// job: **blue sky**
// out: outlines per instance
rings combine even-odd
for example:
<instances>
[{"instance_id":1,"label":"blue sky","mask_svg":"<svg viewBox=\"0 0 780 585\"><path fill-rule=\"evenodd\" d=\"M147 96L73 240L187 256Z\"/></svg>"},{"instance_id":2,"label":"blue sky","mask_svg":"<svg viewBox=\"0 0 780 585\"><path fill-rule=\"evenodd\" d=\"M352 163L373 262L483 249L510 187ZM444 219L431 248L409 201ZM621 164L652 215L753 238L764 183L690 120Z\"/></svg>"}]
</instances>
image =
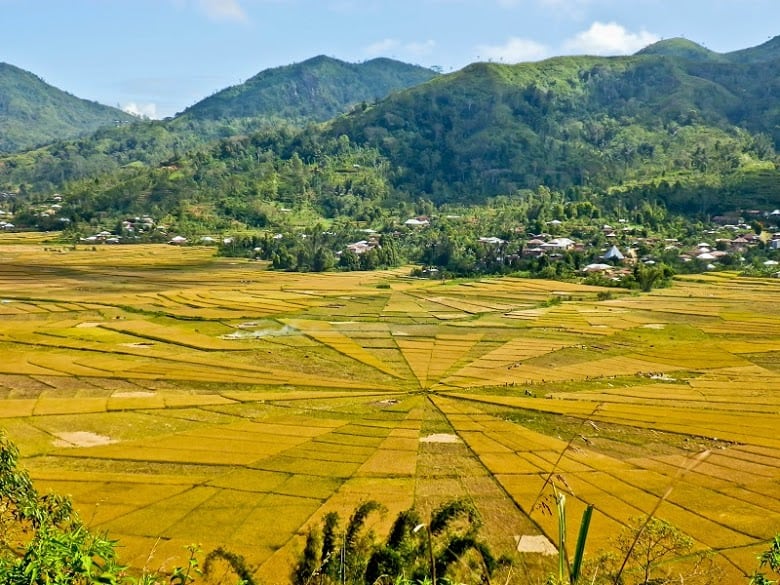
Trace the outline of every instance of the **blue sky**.
<instances>
[{"instance_id":1,"label":"blue sky","mask_svg":"<svg viewBox=\"0 0 780 585\"><path fill-rule=\"evenodd\" d=\"M450 72L480 59L507 62L531 61L562 54L629 54L659 39L683 36L720 53L757 45L780 33L780 0L0 0L0 60L33 72L52 85L81 97L153 117L168 117L218 90L245 80L264 69L301 61L321 53L355 63L381 55Z\"/></svg>"}]
</instances>

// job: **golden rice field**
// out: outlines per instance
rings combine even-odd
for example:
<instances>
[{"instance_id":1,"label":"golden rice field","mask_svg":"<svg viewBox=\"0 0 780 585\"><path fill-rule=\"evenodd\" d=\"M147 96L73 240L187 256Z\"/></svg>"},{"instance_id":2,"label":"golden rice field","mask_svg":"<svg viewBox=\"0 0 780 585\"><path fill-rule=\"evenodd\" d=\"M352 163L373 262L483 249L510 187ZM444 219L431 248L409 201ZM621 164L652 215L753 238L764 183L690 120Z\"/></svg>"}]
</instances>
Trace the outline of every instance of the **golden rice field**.
<instances>
[{"instance_id":1,"label":"golden rice field","mask_svg":"<svg viewBox=\"0 0 780 585\"><path fill-rule=\"evenodd\" d=\"M694 538L699 548L713 551L721 568L737 582L756 567L756 556L780 527L780 282L713 274L680 279L671 288L637 296L618 290L610 300L597 301L597 289L570 284L509 278L448 282L409 279L407 269L383 272L315 275L267 272L261 263L213 257L212 249L145 245L72 250L29 239L0 240L0 424L21 449L23 462L39 485L70 495L88 525L119 539L124 560L137 568L169 568L184 559L186 545L199 542L206 551L222 544L245 557L265 583L284 583L306 528L334 509L346 516L362 499L379 499L388 510L372 527L384 532L398 512L414 504L426 511L453 497L471 497L486 519L486 534L496 551L514 555L527 570L541 574L553 560L515 550L519 536L544 534L554 541L555 520L542 505L554 487L568 493L570 542L575 540L579 513L587 503L596 506L588 555L608 548L629 518L653 512Z\"/></svg>"}]
</instances>

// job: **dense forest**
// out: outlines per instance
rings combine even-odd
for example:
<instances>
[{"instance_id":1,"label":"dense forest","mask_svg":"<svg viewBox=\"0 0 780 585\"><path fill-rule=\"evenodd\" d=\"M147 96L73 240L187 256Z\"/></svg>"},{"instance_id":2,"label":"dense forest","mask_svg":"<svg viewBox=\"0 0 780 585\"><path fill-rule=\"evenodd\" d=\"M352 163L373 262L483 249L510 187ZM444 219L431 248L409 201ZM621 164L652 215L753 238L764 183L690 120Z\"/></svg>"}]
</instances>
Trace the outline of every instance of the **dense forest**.
<instances>
[{"instance_id":1,"label":"dense forest","mask_svg":"<svg viewBox=\"0 0 780 585\"><path fill-rule=\"evenodd\" d=\"M115 127L133 121L133 117L121 110L78 98L52 86L33 74L6 63L0 62L0 154L25 150L61 139L86 135L104 127Z\"/></svg>"}]
</instances>

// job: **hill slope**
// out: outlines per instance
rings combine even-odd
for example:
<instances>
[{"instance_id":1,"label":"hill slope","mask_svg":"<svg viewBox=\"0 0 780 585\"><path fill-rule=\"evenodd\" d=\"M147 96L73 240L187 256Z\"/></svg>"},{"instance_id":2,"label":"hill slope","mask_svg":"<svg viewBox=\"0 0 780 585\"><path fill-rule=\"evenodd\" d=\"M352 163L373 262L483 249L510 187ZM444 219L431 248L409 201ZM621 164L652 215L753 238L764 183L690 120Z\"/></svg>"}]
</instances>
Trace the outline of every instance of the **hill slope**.
<instances>
[{"instance_id":1,"label":"hill slope","mask_svg":"<svg viewBox=\"0 0 780 585\"><path fill-rule=\"evenodd\" d=\"M213 120L185 115L166 123L105 131L79 144L0 159L0 189L23 183L36 190L59 189L67 181L91 217L106 211L144 213L153 205L158 216L191 206L225 218L261 216L260 208L269 202L289 207L312 203L323 215L368 216L367 201L418 202L422 197L438 203L459 202L479 203L494 195L512 195L543 186L573 196L622 190L631 203L650 199L687 213L704 213L746 207L780 207L780 175L775 151L780 139L780 59L742 64L705 56L701 60L650 53L626 57L563 57L516 65L478 63L355 109L326 123L296 130L282 124L227 135L215 146L178 141L173 158L163 159L175 126L187 127L190 136L203 136L202 128L229 129L256 118ZM123 131L123 140L108 141L105 136ZM318 57L312 65L340 66ZM317 92L309 92L310 100L318 103Z\"/></svg>"},{"instance_id":2,"label":"hill slope","mask_svg":"<svg viewBox=\"0 0 780 585\"><path fill-rule=\"evenodd\" d=\"M6 63L0 63L0 153L24 150L56 140L71 138L91 132L100 128L135 119L120 110L75 97L46 83L33 74Z\"/></svg>"},{"instance_id":3,"label":"hill slope","mask_svg":"<svg viewBox=\"0 0 780 585\"><path fill-rule=\"evenodd\" d=\"M642 49L635 54L640 55L652 55L673 57L695 61L703 61L724 62L728 61L727 57L723 55L710 50L692 41L682 38L673 38L659 41L648 46Z\"/></svg>"},{"instance_id":4,"label":"hill slope","mask_svg":"<svg viewBox=\"0 0 780 585\"><path fill-rule=\"evenodd\" d=\"M718 53L710 50L692 41L682 38L665 39L650 45L640 50L636 55L653 55L679 58L691 61L752 64L763 63L780 59L780 35L779 35L758 46L726 53Z\"/></svg>"},{"instance_id":5,"label":"hill slope","mask_svg":"<svg viewBox=\"0 0 780 585\"><path fill-rule=\"evenodd\" d=\"M779 35L758 46L750 48L727 53L726 56L730 61L737 63L761 63L780 59L780 35Z\"/></svg>"},{"instance_id":6,"label":"hill slope","mask_svg":"<svg viewBox=\"0 0 780 585\"><path fill-rule=\"evenodd\" d=\"M780 139L778 103L769 96L777 95L780 60L758 65L699 62L652 55L615 58L565 57L518 65L478 64L393 96L373 108L334 120L330 136L345 134L359 144L375 146L397 166L397 186L410 193L423 192L439 200L509 193L543 184L558 189L581 186L604 188L627 181L694 171L717 173L732 171L754 139L735 130L736 124L755 132L773 133L775 143ZM759 139L763 146L757 157L771 156L772 139Z\"/></svg>"},{"instance_id":7,"label":"hill slope","mask_svg":"<svg viewBox=\"0 0 780 585\"><path fill-rule=\"evenodd\" d=\"M181 115L186 118L216 120L221 119L259 117L281 118L294 121L303 120L323 121L346 111L349 107L364 101L372 102L398 90L414 86L429 80L437 75L434 71L424 68L388 59L376 59L358 64L348 63L324 56L318 56L303 62L263 71L242 84L225 89L193 105Z\"/></svg>"},{"instance_id":8,"label":"hill slope","mask_svg":"<svg viewBox=\"0 0 780 585\"><path fill-rule=\"evenodd\" d=\"M434 71L388 59L376 59L360 64L351 64L326 57L316 57L301 63L263 71L245 83L229 88L201 101L173 119L141 122L102 129L89 136L75 140L61 140L44 148L19 154L0 162L0 186L7 188L23 183L38 191L59 190L63 182L112 173L127 165L157 165L175 158L189 151L206 147L209 143L222 138L256 132L271 120L298 123L324 120L346 111L354 104L383 98L390 92L429 80L437 75Z\"/></svg>"}]
</instances>

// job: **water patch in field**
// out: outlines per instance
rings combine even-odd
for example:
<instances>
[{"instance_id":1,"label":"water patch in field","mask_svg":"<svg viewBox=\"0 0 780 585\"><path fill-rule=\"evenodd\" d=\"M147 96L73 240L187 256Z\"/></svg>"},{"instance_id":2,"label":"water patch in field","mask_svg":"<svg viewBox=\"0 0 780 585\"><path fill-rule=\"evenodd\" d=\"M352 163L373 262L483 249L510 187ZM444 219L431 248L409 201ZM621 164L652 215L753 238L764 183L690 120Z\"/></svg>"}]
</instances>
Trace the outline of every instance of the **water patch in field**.
<instances>
[{"instance_id":1,"label":"water patch in field","mask_svg":"<svg viewBox=\"0 0 780 585\"><path fill-rule=\"evenodd\" d=\"M557 548L543 535L523 535L514 537L517 544L516 551L524 553L536 553L548 556L552 556L557 554Z\"/></svg>"},{"instance_id":2,"label":"water patch in field","mask_svg":"<svg viewBox=\"0 0 780 585\"><path fill-rule=\"evenodd\" d=\"M660 323L650 323L642 326L644 328L659 330L663 329L665 328L666 324Z\"/></svg>"},{"instance_id":3,"label":"water patch in field","mask_svg":"<svg viewBox=\"0 0 780 585\"><path fill-rule=\"evenodd\" d=\"M227 334L221 335L219 339L231 340L252 339L257 338L274 337L289 336L299 334L298 330L288 325L286 325L279 329L268 329L246 330L237 331Z\"/></svg>"},{"instance_id":4,"label":"water patch in field","mask_svg":"<svg viewBox=\"0 0 780 585\"><path fill-rule=\"evenodd\" d=\"M665 374L653 374L649 376L651 380L656 380L666 382L677 382L677 379L669 376Z\"/></svg>"},{"instance_id":5,"label":"water patch in field","mask_svg":"<svg viewBox=\"0 0 780 585\"><path fill-rule=\"evenodd\" d=\"M54 446L70 448L79 447L92 447L110 444L116 441L107 436L97 434L92 432L82 431L64 432L54 433L57 438L54 442Z\"/></svg>"},{"instance_id":6,"label":"water patch in field","mask_svg":"<svg viewBox=\"0 0 780 585\"><path fill-rule=\"evenodd\" d=\"M396 399L386 399L384 400L378 401L376 404L380 406L392 406L396 405L400 403L400 400Z\"/></svg>"},{"instance_id":7,"label":"water patch in field","mask_svg":"<svg viewBox=\"0 0 780 585\"><path fill-rule=\"evenodd\" d=\"M453 434L443 433L438 433L419 438L421 443L460 443L461 441L459 437Z\"/></svg>"}]
</instances>

